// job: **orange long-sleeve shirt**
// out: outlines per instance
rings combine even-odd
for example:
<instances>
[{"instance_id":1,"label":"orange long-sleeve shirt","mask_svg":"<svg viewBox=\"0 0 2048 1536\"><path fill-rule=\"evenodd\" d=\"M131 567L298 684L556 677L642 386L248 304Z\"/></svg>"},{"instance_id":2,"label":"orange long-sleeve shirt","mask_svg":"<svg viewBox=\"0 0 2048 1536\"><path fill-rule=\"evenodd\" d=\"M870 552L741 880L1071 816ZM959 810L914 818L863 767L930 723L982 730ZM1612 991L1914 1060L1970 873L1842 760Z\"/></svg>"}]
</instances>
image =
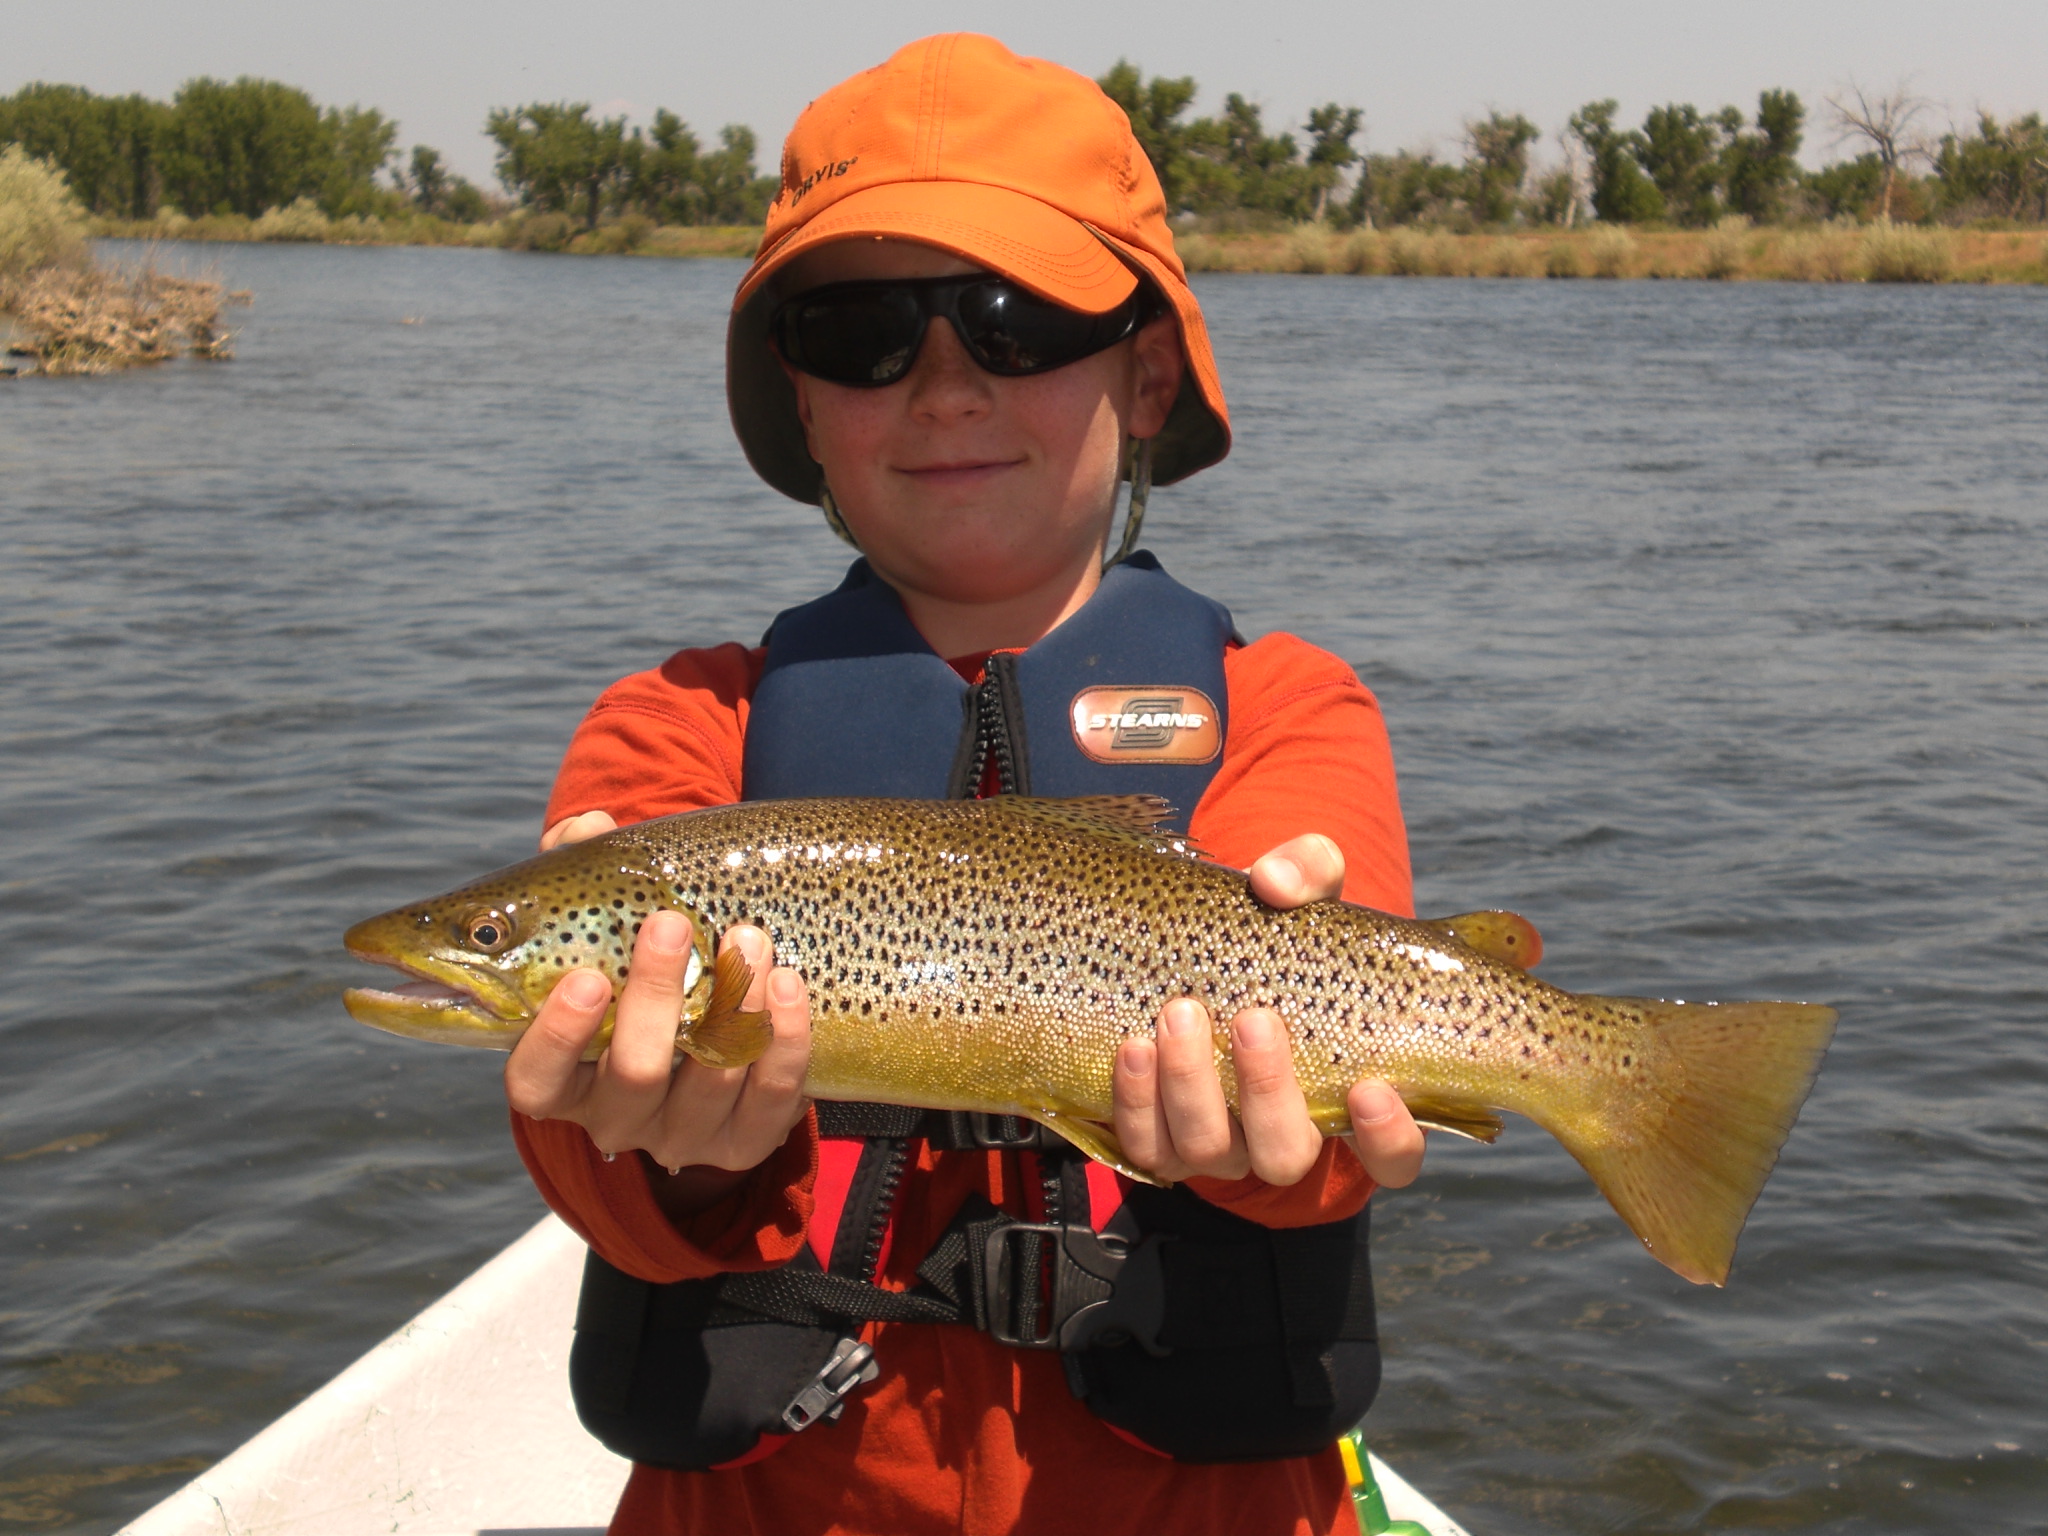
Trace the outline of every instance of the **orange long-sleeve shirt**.
<instances>
[{"instance_id":1,"label":"orange long-sleeve shirt","mask_svg":"<svg viewBox=\"0 0 2048 1536\"><path fill-rule=\"evenodd\" d=\"M798 1435L767 1459L721 1472L683 1473L636 1465L612 1527L620 1536L992 1533L1208 1536L1318 1536L1357 1529L1337 1452L1286 1461L1216 1465L1178 1464L1120 1439L1071 1395L1057 1355L1011 1349L965 1327L869 1324L883 1376L850 1398L842 1421ZM1411 911L1409 869L1390 751L1376 703L1344 663L1290 635L1271 635L1225 656L1230 728L1220 768L1190 821L1191 835L1220 862L1242 867L1290 837L1313 830L1334 838L1347 856L1346 899L1405 915ZM816 1123L809 1120L732 1196L677 1227L656 1206L640 1156L605 1163L579 1126L513 1117L518 1148L546 1201L612 1265L655 1283L776 1266L804 1243L817 1167ZM765 651L732 645L679 652L659 669L623 679L600 698L573 737L547 810L548 821L601 808L622 824L740 799L743 735ZM934 1153L925 1148L900 1188L896 1233L878 1283L907 1289L917 1265L971 1191L1022 1214L1018 1153ZM1191 1181L1204 1199L1275 1228L1331 1221L1357 1212L1372 1189L1351 1151L1333 1140L1308 1178L1287 1189L1248 1179Z\"/></svg>"}]
</instances>

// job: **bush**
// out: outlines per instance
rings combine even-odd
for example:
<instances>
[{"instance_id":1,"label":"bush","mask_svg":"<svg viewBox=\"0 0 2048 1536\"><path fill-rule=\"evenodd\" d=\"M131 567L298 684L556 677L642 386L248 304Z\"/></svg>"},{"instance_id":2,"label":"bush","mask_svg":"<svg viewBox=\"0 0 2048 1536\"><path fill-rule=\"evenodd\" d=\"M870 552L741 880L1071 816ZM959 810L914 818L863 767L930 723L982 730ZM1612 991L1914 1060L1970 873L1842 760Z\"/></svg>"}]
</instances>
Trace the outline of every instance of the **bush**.
<instances>
[{"instance_id":1,"label":"bush","mask_svg":"<svg viewBox=\"0 0 2048 1536\"><path fill-rule=\"evenodd\" d=\"M42 268L82 266L86 259L85 227L86 211L70 191L63 175L48 163L31 157L17 144L0 151L0 284L10 283Z\"/></svg>"},{"instance_id":2,"label":"bush","mask_svg":"<svg viewBox=\"0 0 2048 1536\"><path fill-rule=\"evenodd\" d=\"M1853 224L1831 223L1816 229L1791 233L1780 242L1777 255L1787 277L1796 281L1845 282L1860 280L1864 268L1860 233Z\"/></svg>"},{"instance_id":3,"label":"bush","mask_svg":"<svg viewBox=\"0 0 2048 1536\"><path fill-rule=\"evenodd\" d=\"M327 241L337 231L312 197L301 196L286 207L271 207L255 220L249 232L256 241L284 243L307 243Z\"/></svg>"},{"instance_id":4,"label":"bush","mask_svg":"<svg viewBox=\"0 0 2048 1536\"><path fill-rule=\"evenodd\" d=\"M1713 280L1723 280L1738 277L1747 265L1750 221L1742 215L1732 215L1722 219L1706 237L1701 276Z\"/></svg>"},{"instance_id":5,"label":"bush","mask_svg":"<svg viewBox=\"0 0 2048 1536\"><path fill-rule=\"evenodd\" d=\"M1376 275L1388 270L1383 238L1376 231L1360 229L1353 232L1346 237L1338 254L1338 269L1354 275Z\"/></svg>"},{"instance_id":6,"label":"bush","mask_svg":"<svg viewBox=\"0 0 2048 1536\"><path fill-rule=\"evenodd\" d=\"M1338 267L1338 238L1327 224L1304 224L1296 227L1288 239L1286 265L1290 271L1311 274L1327 273Z\"/></svg>"},{"instance_id":7,"label":"bush","mask_svg":"<svg viewBox=\"0 0 2048 1536\"><path fill-rule=\"evenodd\" d=\"M1624 229L1610 224L1597 228L1587 243L1593 277L1611 279L1625 276L1636 252L1636 240Z\"/></svg>"},{"instance_id":8,"label":"bush","mask_svg":"<svg viewBox=\"0 0 2048 1536\"><path fill-rule=\"evenodd\" d=\"M540 212L522 215L507 222L502 245L507 249L541 252L558 252L566 250L578 232L575 224L564 214L553 212Z\"/></svg>"},{"instance_id":9,"label":"bush","mask_svg":"<svg viewBox=\"0 0 2048 1536\"><path fill-rule=\"evenodd\" d=\"M1951 239L1944 231L1902 228L1897 226L1881 226L1870 229L1863 239L1863 250L1867 279L1874 282L1941 282L1949 276L1953 263Z\"/></svg>"},{"instance_id":10,"label":"bush","mask_svg":"<svg viewBox=\"0 0 2048 1536\"><path fill-rule=\"evenodd\" d=\"M1386 251L1388 270L1397 276L1420 276L1429 273L1431 255L1430 242L1412 228L1402 227L1395 230L1387 242Z\"/></svg>"},{"instance_id":11,"label":"bush","mask_svg":"<svg viewBox=\"0 0 2048 1536\"><path fill-rule=\"evenodd\" d=\"M1544 275L1549 278L1564 279L1575 279L1584 276L1584 265L1579 241L1571 240L1554 241L1547 251L1544 262Z\"/></svg>"}]
</instances>

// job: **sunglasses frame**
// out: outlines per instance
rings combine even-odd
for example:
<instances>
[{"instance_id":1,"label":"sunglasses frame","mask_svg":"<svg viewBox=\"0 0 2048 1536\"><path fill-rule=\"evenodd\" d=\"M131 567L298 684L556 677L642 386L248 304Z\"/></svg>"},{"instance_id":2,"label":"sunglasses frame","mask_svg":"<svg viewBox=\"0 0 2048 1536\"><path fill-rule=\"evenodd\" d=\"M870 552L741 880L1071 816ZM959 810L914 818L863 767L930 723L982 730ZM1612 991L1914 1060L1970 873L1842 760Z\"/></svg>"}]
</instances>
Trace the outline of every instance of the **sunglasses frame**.
<instances>
[{"instance_id":1,"label":"sunglasses frame","mask_svg":"<svg viewBox=\"0 0 2048 1536\"><path fill-rule=\"evenodd\" d=\"M886 388L900 382L912 372L933 319L943 318L950 323L964 350L979 368L997 377L1026 377L1059 369L1118 344L1162 311L1142 281L1122 304L1097 316L1070 309L1046 299L1012 280L990 272L932 278L859 280L822 285L792 296L770 314L768 329L771 346L791 367L827 382L854 388ZM800 307L839 295L854 295L905 292L915 300L918 324L898 369L888 378L849 379L820 371L814 359L808 359L793 318ZM1077 350L1023 369L992 362L970 336L960 314L960 299L967 290L986 285L996 286L1024 304L1075 318L1085 335Z\"/></svg>"}]
</instances>

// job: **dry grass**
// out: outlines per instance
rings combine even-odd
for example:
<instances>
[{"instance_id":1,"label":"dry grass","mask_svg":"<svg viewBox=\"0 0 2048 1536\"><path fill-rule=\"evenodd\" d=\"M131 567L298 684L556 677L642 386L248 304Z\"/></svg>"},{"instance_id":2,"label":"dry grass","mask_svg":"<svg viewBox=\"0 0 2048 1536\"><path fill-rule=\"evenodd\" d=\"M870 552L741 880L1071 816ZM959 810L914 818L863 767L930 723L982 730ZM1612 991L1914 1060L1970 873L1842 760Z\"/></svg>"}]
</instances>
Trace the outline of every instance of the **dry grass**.
<instances>
[{"instance_id":1,"label":"dry grass","mask_svg":"<svg viewBox=\"0 0 2048 1536\"><path fill-rule=\"evenodd\" d=\"M286 207L269 210L257 220L231 214L191 219L172 211L148 221L95 220L91 232L102 237L155 241L190 240L233 243L294 242L363 245L423 245L521 249L582 254L630 254L671 257L751 257L761 235L756 226L660 226L636 214L605 223L590 232L559 214L516 215L502 220L462 224L423 214L391 219L360 217L328 218L308 199Z\"/></svg>"},{"instance_id":2,"label":"dry grass","mask_svg":"<svg viewBox=\"0 0 2048 1536\"><path fill-rule=\"evenodd\" d=\"M1593 226L1583 229L1462 234L1409 227L1343 234L1313 225L1280 232L1186 233L1176 243L1189 270L1199 272L1306 272L1360 275L1742 280L1754 281L2048 283L2048 233L2025 230L1980 230L1841 224L1788 228L1756 228L1731 219L1710 230L1667 230Z\"/></svg>"},{"instance_id":3,"label":"dry grass","mask_svg":"<svg viewBox=\"0 0 2048 1536\"><path fill-rule=\"evenodd\" d=\"M246 302L246 294L224 295L220 282L170 276L147 266L134 270L50 267L31 274L0 295L0 304L28 336L11 350L32 360L46 374L102 374L137 365L164 361L181 354L220 360L232 356L232 333L221 324L220 313L225 303Z\"/></svg>"}]
</instances>

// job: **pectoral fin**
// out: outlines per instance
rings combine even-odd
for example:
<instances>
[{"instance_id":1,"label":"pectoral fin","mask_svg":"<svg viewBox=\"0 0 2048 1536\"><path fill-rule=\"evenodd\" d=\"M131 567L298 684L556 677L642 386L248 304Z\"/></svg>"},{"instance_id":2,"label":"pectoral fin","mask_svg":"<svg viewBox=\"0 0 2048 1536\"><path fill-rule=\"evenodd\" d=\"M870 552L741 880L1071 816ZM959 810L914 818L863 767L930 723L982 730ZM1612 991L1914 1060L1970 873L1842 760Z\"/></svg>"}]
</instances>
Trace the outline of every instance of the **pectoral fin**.
<instances>
[{"instance_id":1,"label":"pectoral fin","mask_svg":"<svg viewBox=\"0 0 2048 1536\"><path fill-rule=\"evenodd\" d=\"M1526 970L1536 965L1541 959L1543 948L1541 937L1534 925L1516 913L1498 910L1487 910L1441 918L1419 920L1421 925L1451 937L1488 958Z\"/></svg>"},{"instance_id":2,"label":"pectoral fin","mask_svg":"<svg viewBox=\"0 0 2048 1536\"><path fill-rule=\"evenodd\" d=\"M727 949L717 955L712 974L709 1001L694 1024L686 1023L677 1040L678 1048L708 1066L716 1068L742 1067L761 1057L773 1036L767 1013L744 1009L744 1000L753 979L753 970L737 949Z\"/></svg>"}]
</instances>

